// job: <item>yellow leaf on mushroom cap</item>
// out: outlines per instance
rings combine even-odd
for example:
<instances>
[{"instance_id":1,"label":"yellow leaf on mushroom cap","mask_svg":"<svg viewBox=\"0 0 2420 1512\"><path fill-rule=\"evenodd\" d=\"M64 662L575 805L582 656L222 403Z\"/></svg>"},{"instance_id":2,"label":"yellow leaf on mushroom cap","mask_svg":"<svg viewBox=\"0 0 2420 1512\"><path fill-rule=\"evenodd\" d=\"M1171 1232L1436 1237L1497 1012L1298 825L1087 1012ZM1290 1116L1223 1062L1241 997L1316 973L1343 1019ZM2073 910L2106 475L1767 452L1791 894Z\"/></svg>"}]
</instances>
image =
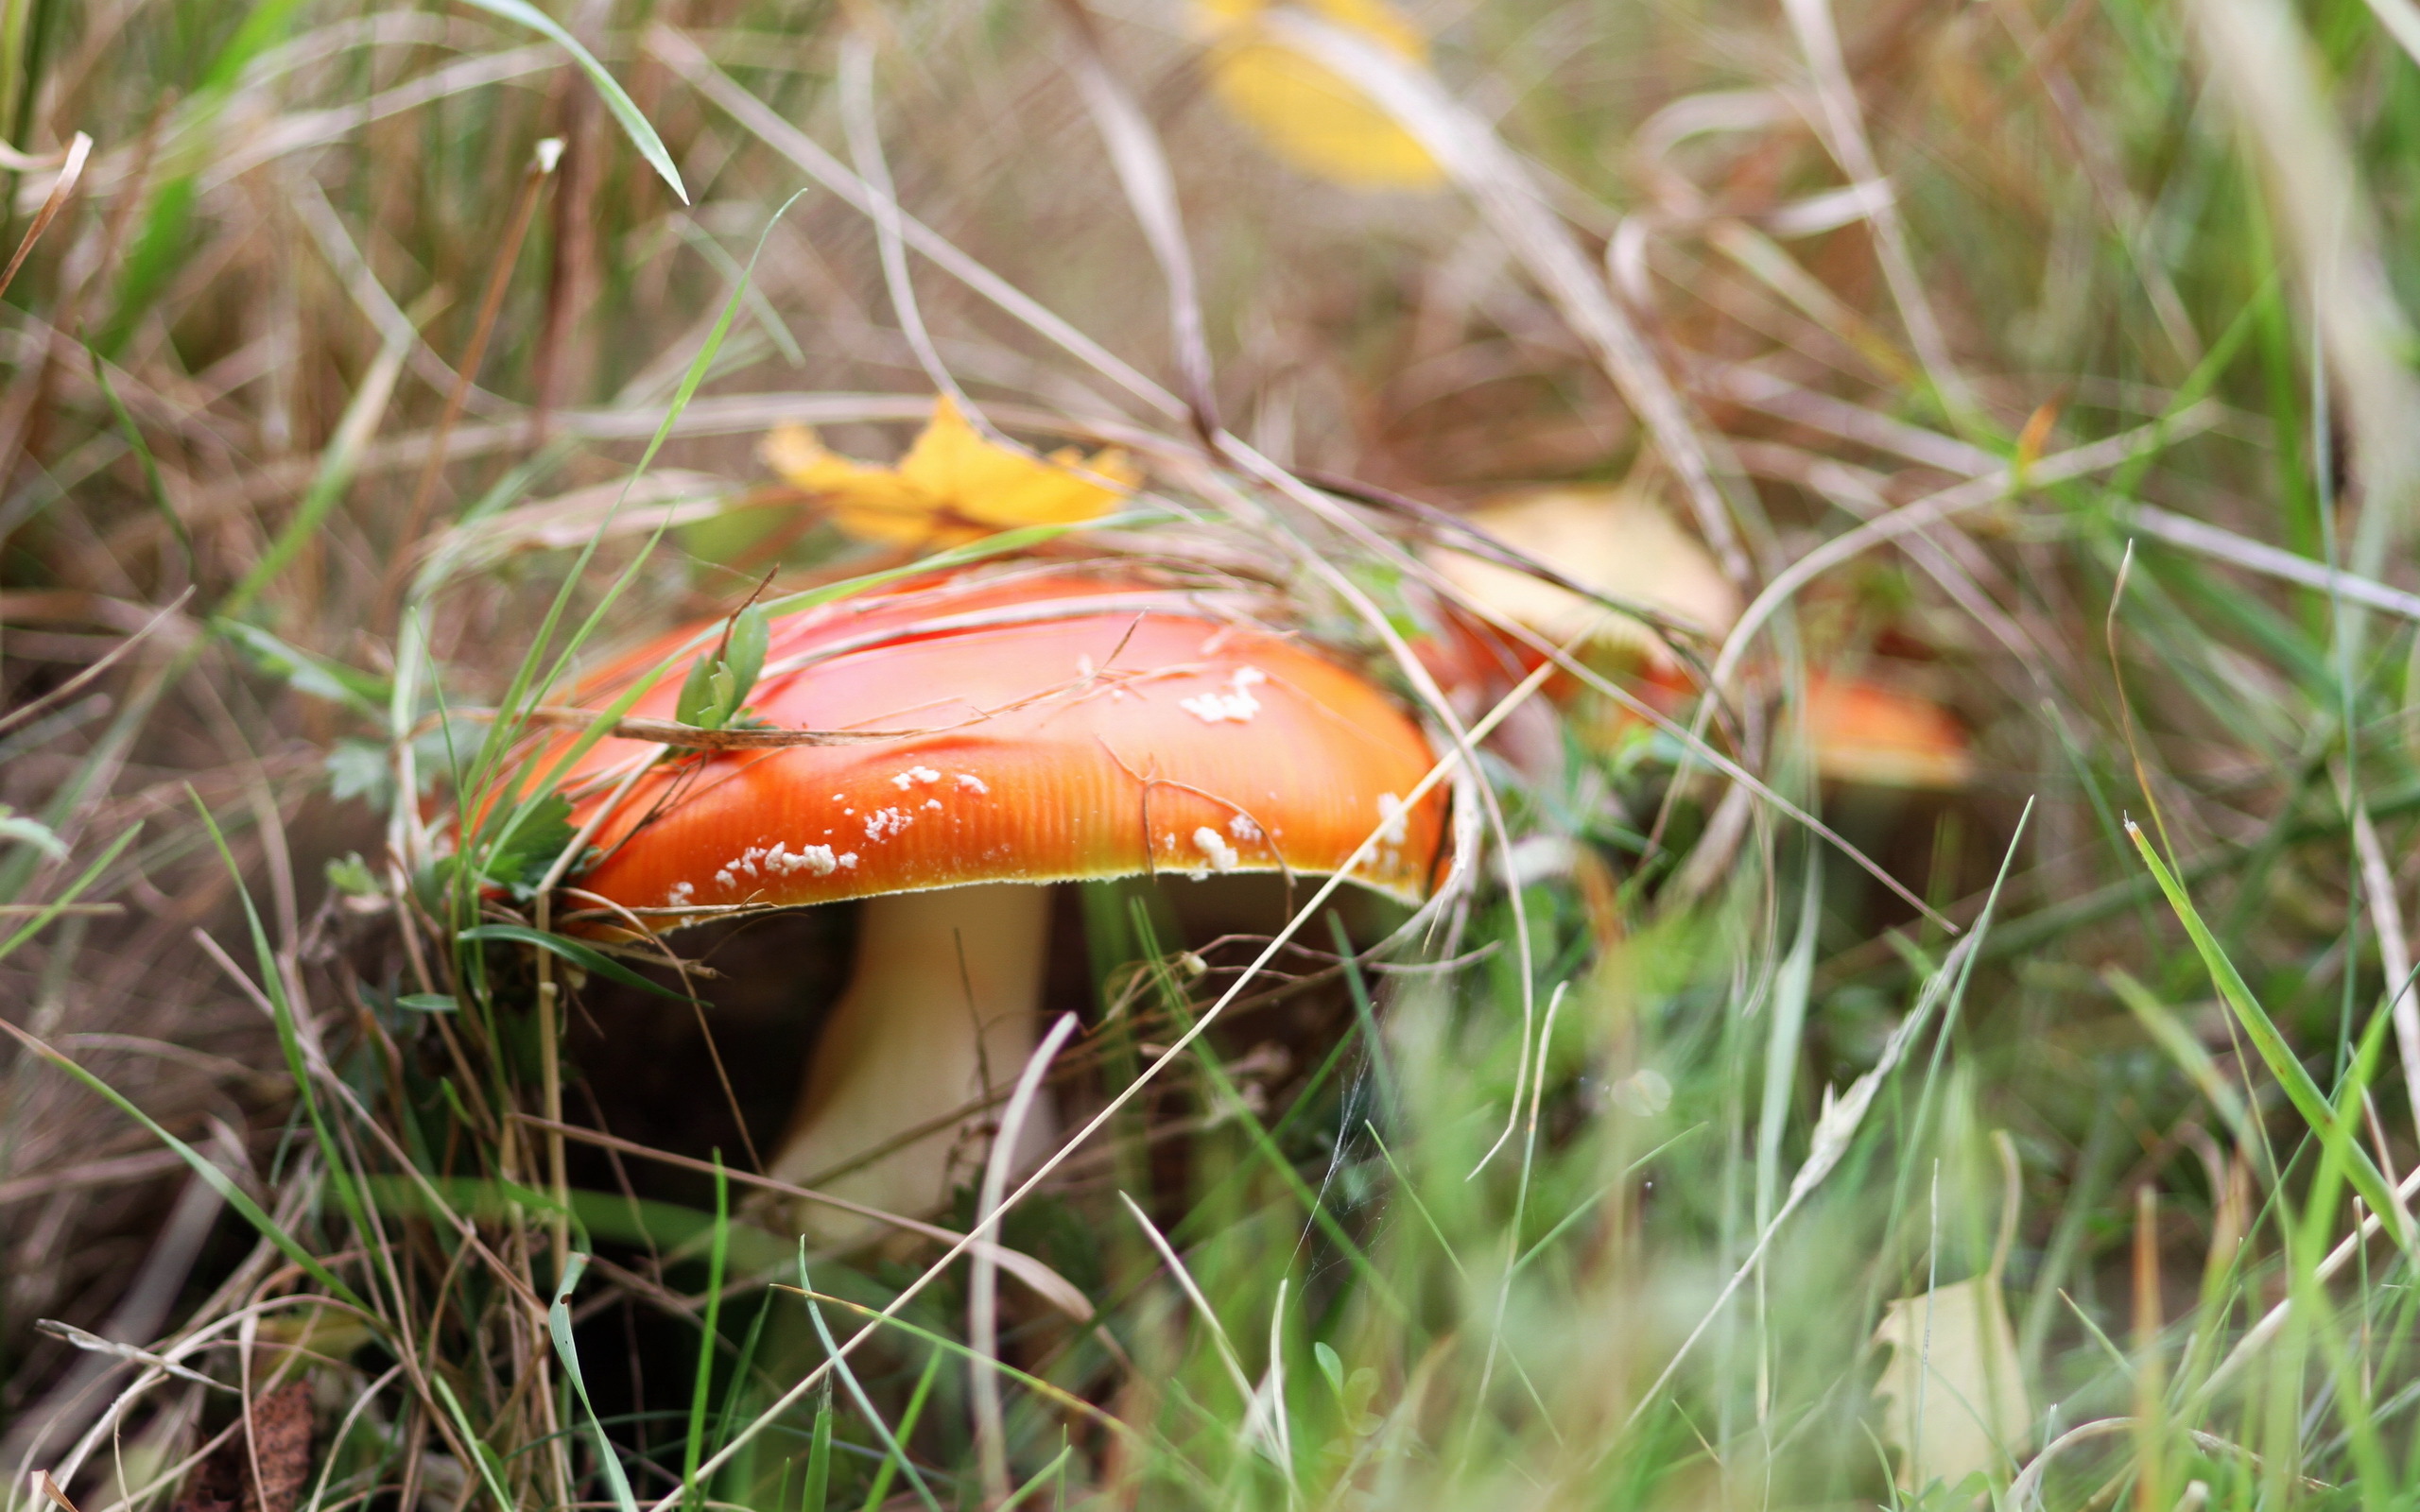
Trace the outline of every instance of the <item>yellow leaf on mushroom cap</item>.
<instances>
[{"instance_id":1,"label":"yellow leaf on mushroom cap","mask_svg":"<svg viewBox=\"0 0 2420 1512\"><path fill-rule=\"evenodd\" d=\"M1214 32L1209 60L1212 88L1228 110L1253 129L1275 157L1303 171L1352 188L1423 188L1442 182L1443 173L1429 154L1385 112L1328 69L1261 35L1256 22L1268 0L1203 0L1199 9ZM1427 46L1420 32L1380 0L1309 0L1305 9L1411 62L1425 63Z\"/></svg>"},{"instance_id":2,"label":"yellow leaf on mushroom cap","mask_svg":"<svg viewBox=\"0 0 2420 1512\"><path fill-rule=\"evenodd\" d=\"M936 398L931 421L896 467L860 462L828 451L808 427L792 424L774 429L763 442L762 456L788 483L823 500L839 528L861 540L908 546L958 544L1003 529L1028 525L1079 523L1109 513L1141 475L1122 453L1112 447L1088 457L1071 446L1039 461L985 438L944 394Z\"/></svg>"}]
</instances>

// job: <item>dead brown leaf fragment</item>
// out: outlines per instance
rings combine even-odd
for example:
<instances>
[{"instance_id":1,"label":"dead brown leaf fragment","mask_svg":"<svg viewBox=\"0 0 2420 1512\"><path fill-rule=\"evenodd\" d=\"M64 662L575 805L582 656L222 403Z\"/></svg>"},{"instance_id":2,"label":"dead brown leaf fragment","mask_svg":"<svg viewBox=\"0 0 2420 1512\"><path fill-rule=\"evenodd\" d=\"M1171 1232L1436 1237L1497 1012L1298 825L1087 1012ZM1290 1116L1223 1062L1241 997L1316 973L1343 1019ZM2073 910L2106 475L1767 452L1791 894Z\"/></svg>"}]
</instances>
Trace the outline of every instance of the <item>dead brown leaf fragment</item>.
<instances>
[{"instance_id":1,"label":"dead brown leaf fragment","mask_svg":"<svg viewBox=\"0 0 2420 1512\"><path fill-rule=\"evenodd\" d=\"M310 1388L307 1382L298 1379L253 1401L251 1408L251 1457L257 1479L246 1486L239 1506L241 1512L293 1512L311 1470L314 1425Z\"/></svg>"}]
</instances>

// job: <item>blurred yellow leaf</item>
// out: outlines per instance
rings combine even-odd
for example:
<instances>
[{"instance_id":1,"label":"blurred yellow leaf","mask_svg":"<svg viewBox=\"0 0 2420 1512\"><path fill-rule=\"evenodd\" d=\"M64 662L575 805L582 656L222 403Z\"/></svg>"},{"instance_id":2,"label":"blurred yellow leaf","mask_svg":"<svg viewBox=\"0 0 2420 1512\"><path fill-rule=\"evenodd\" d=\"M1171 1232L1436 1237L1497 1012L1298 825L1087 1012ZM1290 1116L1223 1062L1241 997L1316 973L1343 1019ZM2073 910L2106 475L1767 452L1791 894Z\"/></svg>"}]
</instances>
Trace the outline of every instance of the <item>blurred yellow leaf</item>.
<instances>
[{"instance_id":1,"label":"blurred yellow leaf","mask_svg":"<svg viewBox=\"0 0 2420 1512\"><path fill-rule=\"evenodd\" d=\"M2032 1417L2000 1281L2016 1227L2019 1183L2014 1146L2001 1131L1995 1134L2006 1179L1998 1241L1985 1271L1965 1280L1888 1303L1874 1340L1890 1348L1891 1357L1875 1385L1884 1441L1900 1452L1895 1476L1902 1489L1920 1490L1937 1480L1954 1487L1978 1471L2001 1482L2029 1444Z\"/></svg>"},{"instance_id":2,"label":"blurred yellow leaf","mask_svg":"<svg viewBox=\"0 0 2420 1512\"><path fill-rule=\"evenodd\" d=\"M1888 1304L1875 1339L1891 1347L1892 1356L1874 1390L1882 1406L1882 1437L1902 1452L1896 1477L1902 1489L1917 1490L1936 1480L1954 1486L1977 1471L2002 1476L2025 1443L2032 1417L2016 1357L2015 1341L1996 1275L1987 1274Z\"/></svg>"},{"instance_id":3,"label":"blurred yellow leaf","mask_svg":"<svg viewBox=\"0 0 2420 1512\"><path fill-rule=\"evenodd\" d=\"M977 433L947 396L939 396L926 427L896 467L859 462L826 450L808 427L786 424L770 432L762 447L763 457L787 483L822 500L838 527L861 540L909 546L955 544L1014 526L1081 522L1108 513L1141 476L1125 455L1113 447L1087 458L1076 448L1063 448L1041 462L994 442Z\"/></svg>"},{"instance_id":4,"label":"blurred yellow leaf","mask_svg":"<svg viewBox=\"0 0 2420 1512\"><path fill-rule=\"evenodd\" d=\"M1357 189L1421 188L1442 182L1443 173L1428 153L1387 113L1324 67L1262 37L1255 19L1267 9L1266 0L1202 0L1201 10L1214 32L1208 60L1212 89L1228 110L1253 129L1275 156L1302 171ZM1426 62L1426 42L1413 26L1379 0L1308 0L1305 9L1414 63Z\"/></svg>"},{"instance_id":5,"label":"blurred yellow leaf","mask_svg":"<svg viewBox=\"0 0 2420 1512\"><path fill-rule=\"evenodd\" d=\"M1467 518L1500 541L1553 567L1569 580L1656 610L1718 640L1740 613L1739 596L1701 544L1675 523L1649 491L1634 487L1565 486L1523 490L1491 500ZM1607 612L1594 601L1514 569L1464 553L1443 549L1434 558L1442 575L1471 599L1561 643L1585 634L1594 647L1633 651L1660 666L1671 660L1660 637L1634 618Z\"/></svg>"}]
</instances>

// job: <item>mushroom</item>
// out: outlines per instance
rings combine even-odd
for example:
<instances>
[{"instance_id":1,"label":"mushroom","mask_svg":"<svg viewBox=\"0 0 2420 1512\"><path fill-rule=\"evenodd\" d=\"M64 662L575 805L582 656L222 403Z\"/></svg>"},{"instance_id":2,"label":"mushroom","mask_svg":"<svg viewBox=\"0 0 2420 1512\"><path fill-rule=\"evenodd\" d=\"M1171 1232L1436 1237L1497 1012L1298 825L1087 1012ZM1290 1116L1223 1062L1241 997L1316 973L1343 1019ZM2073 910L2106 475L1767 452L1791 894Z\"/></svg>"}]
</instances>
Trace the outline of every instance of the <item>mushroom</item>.
<instances>
[{"instance_id":1,"label":"mushroom","mask_svg":"<svg viewBox=\"0 0 2420 1512\"><path fill-rule=\"evenodd\" d=\"M1928 699L1869 679L1810 674L1807 679L1806 714L1820 773L1833 780L1876 787L1953 791L1965 787L1975 775L1967 733L1947 712Z\"/></svg>"},{"instance_id":2,"label":"mushroom","mask_svg":"<svg viewBox=\"0 0 2420 1512\"><path fill-rule=\"evenodd\" d=\"M1518 492L1483 504L1468 520L1501 541L1554 567L1566 580L1638 603L1720 640L1742 612L1738 595L1700 544L1678 526L1651 496L1636 489L1547 488ZM1955 790L1971 781L1973 766L1965 732L1941 705L1871 677L1816 671L1808 677L1806 706L1808 738L1818 773L1827 780L1866 786ZM1638 621L1557 585L1461 551L1436 553L1439 575L1469 599L1557 643L1582 640L1579 651L1592 660L1627 659L1637 666L1651 696L1668 705L1690 690L1685 671L1661 640ZM1467 684L1486 679L1491 651L1525 669L1536 664L1537 653L1488 636L1442 656ZM1626 726L1630 716L1616 713L1612 721Z\"/></svg>"},{"instance_id":3,"label":"mushroom","mask_svg":"<svg viewBox=\"0 0 2420 1512\"><path fill-rule=\"evenodd\" d=\"M798 745L665 754L645 741L608 737L584 755L564 782L580 823L608 802L578 887L665 928L735 909L864 900L856 965L814 1050L799 1108L769 1172L890 1211L926 1211L945 1200L961 1129L949 1116L1012 1081L1034 1046L1047 932L1047 884L1155 873L1335 873L1406 902L1426 895L1444 840L1443 799L1406 803L1433 761L1415 721L1368 678L1240 612L1239 595L1168 591L1112 566L1026 566L989 573L937 574L777 619L749 705L761 724L826 733ZM630 657L581 693L590 708L698 632L696 627ZM629 711L631 717L670 717L678 677L667 677ZM865 1236L821 1216L809 1226L826 1242Z\"/></svg>"}]
</instances>

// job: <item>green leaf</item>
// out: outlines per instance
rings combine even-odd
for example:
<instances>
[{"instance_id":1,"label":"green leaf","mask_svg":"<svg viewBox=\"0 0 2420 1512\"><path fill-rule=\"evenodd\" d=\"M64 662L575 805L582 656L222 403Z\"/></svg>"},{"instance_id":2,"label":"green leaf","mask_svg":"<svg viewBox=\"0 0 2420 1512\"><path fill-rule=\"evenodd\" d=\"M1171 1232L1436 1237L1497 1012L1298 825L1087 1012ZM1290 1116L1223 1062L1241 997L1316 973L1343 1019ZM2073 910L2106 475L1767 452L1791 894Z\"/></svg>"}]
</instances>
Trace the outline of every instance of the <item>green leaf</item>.
<instances>
[{"instance_id":1,"label":"green leaf","mask_svg":"<svg viewBox=\"0 0 2420 1512\"><path fill-rule=\"evenodd\" d=\"M724 660L732 673L734 692L730 712L735 714L752 690L762 669L769 646L769 617L762 605L752 603L734 618Z\"/></svg>"},{"instance_id":2,"label":"green leaf","mask_svg":"<svg viewBox=\"0 0 2420 1512\"><path fill-rule=\"evenodd\" d=\"M516 899L527 900L578 833L570 822L571 805L560 793L548 793L533 800L520 824L512 828L479 859L478 872L483 882L509 889Z\"/></svg>"},{"instance_id":3,"label":"green leaf","mask_svg":"<svg viewBox=\"0 0 2420 1512\"><path fill-rule=\"evenodd\" d=\"M294 646L266 629L242 621L222 621L218 628L234 641L262 671L282 679L297 691L375 716L383 715L392 692L386 679Z\"/></svg>"},{"instance_id":4,"label":"green leaf","mask_svg":"<svg viewBox=\"0 0 2420 1512\"><path fill-rule=\"evenodd\" d=\"M700 656L686 674L676 705L676 719L681 723L700 728L710 728L706 723L712 713L714 691L710 681L718 664L711 657Z\"/></svg>"},{"instance_id":5,"label":"green leaf","mask_svg":"<svg viewBox=\"0 0 2420 1512\"><path fill-rule=\"evenodd\" d=\"M459 1001L450 994L435 993L415 993L399 996L394 1000L398 1007L419 1012L437 1013L454 1013L459 1010Z\"/></svg>"},{"instance_id":6,"label":"green leaf","mask_svg":"<svg viewBox=\"0 0 2420 1512\"><path fill-rule=\"evenodd\" d=\"M507 942L527 944L547 951L595 975L677 1001L687 1002L689 998L652 982L614 958L579 941L521 925L492 923L462 930L456 938L466 943Z\"/></svg>"},{"instance_id":7,"label":"green leaf","mask_svg":"<svg viewBox=\"0 0 2420 1512\"><path fill-rule=\"evenodd\" d=\"M1314 1342L1313 1350L1318 1366L1340 1403L1344 1400L1344 1374L1340 1359L1335 1350L1323 1341Z\"/></svg>"},{"instance_id":8,"label":"green leaf","mask_svg":"<svg viewBox=\"0 0 2420 1512\"><path fill-rule=\"evenodd\" d=\"M564 49L588 76L611 113L644 158L685 206L690 202L686 188L654 129L606 68L555 20L524 0L466 0L472 7L536 30Z\"/></svg>"},{"instance_id":9,"label":"green leaf","mask_svg":"<svg viewBox=\"0 0 2420 1512\"><path fill-rule=\"evenodd\" d=\"M340 858L332 858L325 864L324 874L331 887L339 892L353 897L376 897L381 890L377 880L361 855L355 850Z\"/></svg>"},{"instance_id":10,"label":"green leaf","mask_svg":"<svg viewBox=\"0 0 2420 1512\"><path fill-rule=\"evenodd\" d=\"M373 809L384 810L391 794L392 774L386 748L379 743L355 737L339 739L322 759L332 796L339 801L361 799Z\"/></svg>"}]
</instances>

